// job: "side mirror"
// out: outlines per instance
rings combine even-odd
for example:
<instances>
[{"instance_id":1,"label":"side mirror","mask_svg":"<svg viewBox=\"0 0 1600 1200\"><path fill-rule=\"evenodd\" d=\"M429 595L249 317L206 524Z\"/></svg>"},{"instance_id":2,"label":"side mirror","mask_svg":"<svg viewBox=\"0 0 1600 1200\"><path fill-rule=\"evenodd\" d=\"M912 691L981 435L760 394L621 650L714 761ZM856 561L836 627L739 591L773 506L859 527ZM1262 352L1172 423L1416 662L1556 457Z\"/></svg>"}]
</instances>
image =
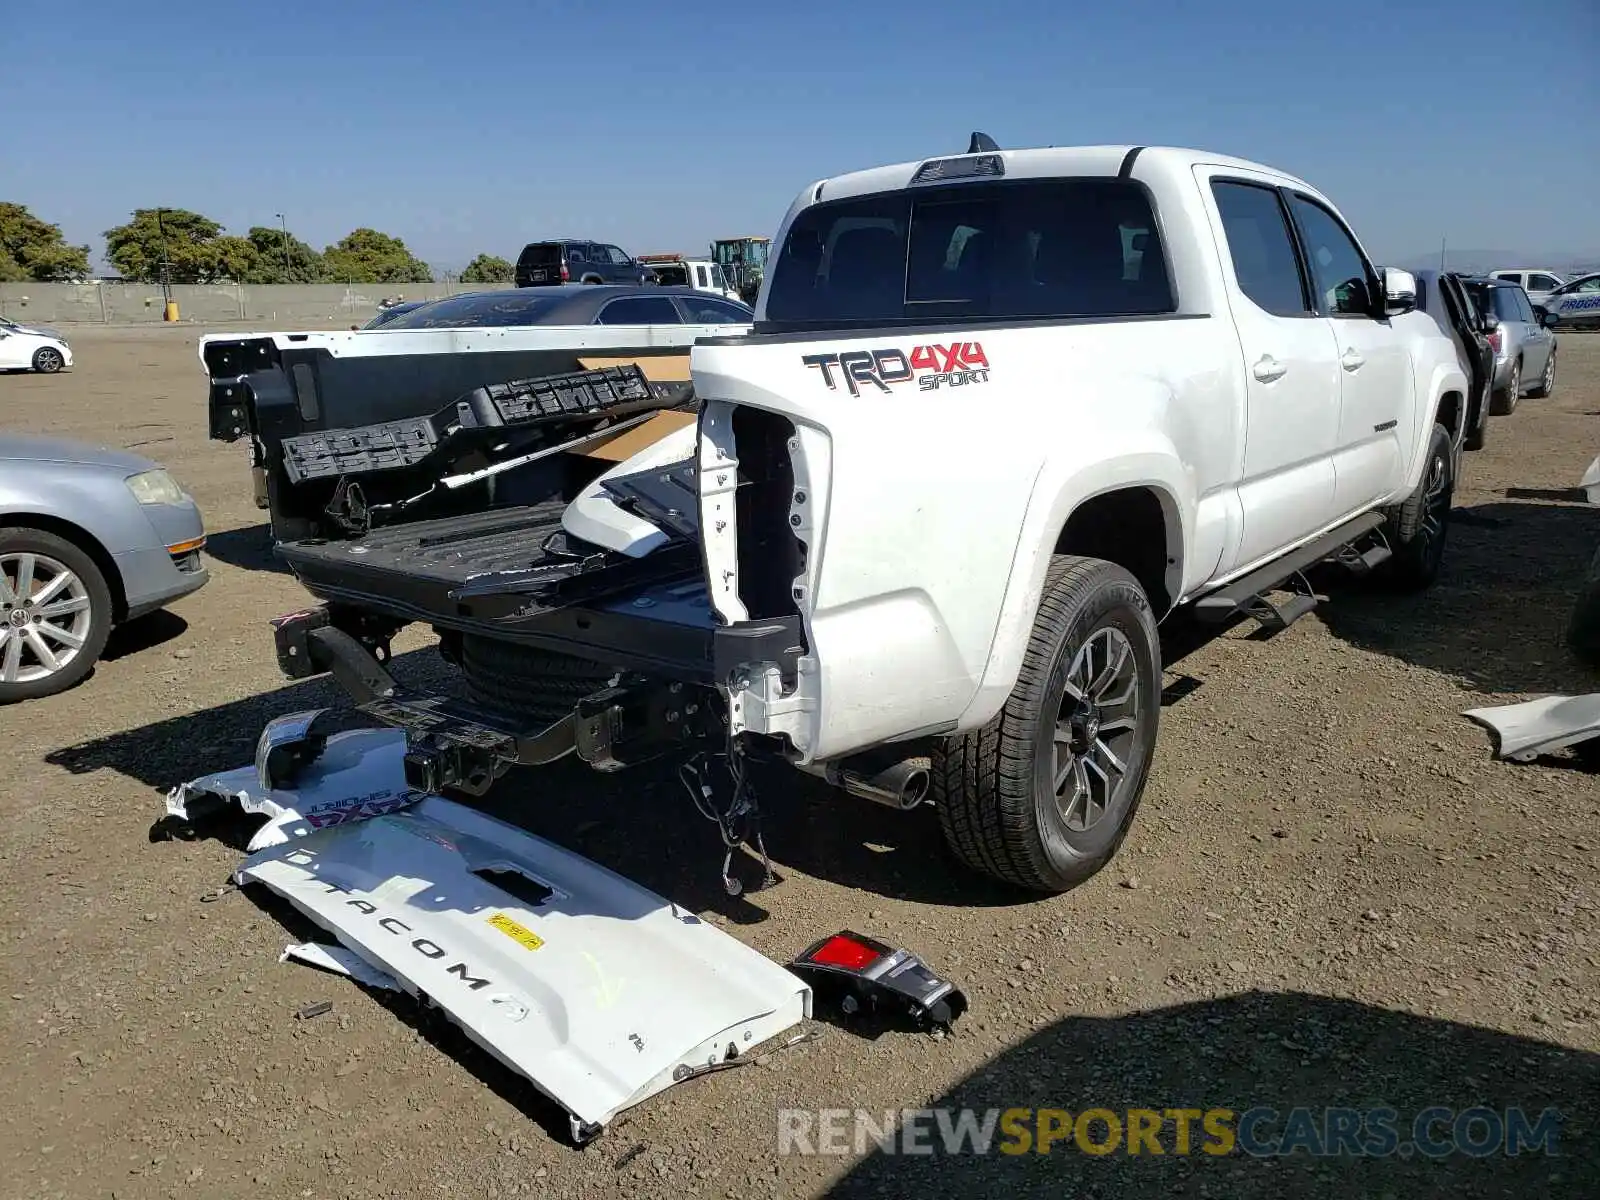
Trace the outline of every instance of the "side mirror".
<instances>
[{"instance_id":1,"label":"side mirror","mask_svg":"<svg viewBox=\"0 0 1600 1200\"><path fill-rule=\"evenodd\" d=\"M1556 327L1559 321L1559 314L1543 305L1535 305L1534 310L1536 318L1540 326L1546 329L1552 329Z\"/></svg>"},{"instance_id":2,"label":"side mirror","mask_svg":"<svg viewBox=\"0 0 1600 1200\"><path fill-rule=\"evenodd\" d=\"M1381 272L1384 295L1384 314L1390 316L1415 311L1417 298L1416 278L1409 272L1394 268L1382 268Z\"/></svg>"}]
</instances>

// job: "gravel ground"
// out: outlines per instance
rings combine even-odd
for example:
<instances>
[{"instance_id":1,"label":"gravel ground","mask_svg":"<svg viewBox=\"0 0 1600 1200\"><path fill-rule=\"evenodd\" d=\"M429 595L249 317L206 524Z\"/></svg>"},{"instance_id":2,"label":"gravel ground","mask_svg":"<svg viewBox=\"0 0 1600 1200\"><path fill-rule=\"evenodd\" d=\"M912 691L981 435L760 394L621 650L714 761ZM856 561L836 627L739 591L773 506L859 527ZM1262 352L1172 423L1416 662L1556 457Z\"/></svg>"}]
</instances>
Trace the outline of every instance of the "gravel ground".
<instances>
[{"instance_id":1,"label":"gravel ground","mask_svg":"<svg viewBox=\"0 0 1600 1200\"><path fill-rule=\"evenodd\" d=\"M1571 488L1600 445L1600 336L1563 335L1558 391L1492 423L1489 449L1467 457L1445 577L1429 594L1399 600L1343 583L1317 612L1270 641L1239 627L1195 648L1168 647L1172 701L1142 811L1120 858L1091 883L1055 900L1021 900L949 865L929 811L902 816L778 778L764 789L780 887L730 902L717 883L715 837L662 773L603 780L561 768L504 782L489 805L663 892L781 961L823 933L850 925L916 948L969 989L973 1009L947 1038L822 1026L818 1040L665 1093L580 1151L564 1143L564 1118L485 1057L341 980L275 961L289 937L281 913L239 893L202 905L238 859L221 841L151 842L161 791L181 779L246 761L265 718L333 695L323 683L285 686L275 669L266 618L299 605L305 593L272 565L241 448L208 443L192 329L87 329L74 337L78 366L60 377L0 377L4 424L134 447L170 466L201 501L211 530L211 585L162 614L120 631L95 675L69 694L0 711L0 1196L374 1197L887 1195L1540 1196L1600 1196L1599 780L1569 760L1499 764L1462 709L1598 684L1563 648L1561 630L1600 521ZM946 1105L1009 1108L1393 1107L1403 1128L1426 1106L1562 1109L1561 1156L1323 1158L1083 1153L1064 1140L1049 1155L930 1156L777 1154L777 1109ZM442 675L423 638L412 637L396 667L410 681ZM293 1012L322 998L335 1010L304 1023Z\"/></svg>"}]
</instances>

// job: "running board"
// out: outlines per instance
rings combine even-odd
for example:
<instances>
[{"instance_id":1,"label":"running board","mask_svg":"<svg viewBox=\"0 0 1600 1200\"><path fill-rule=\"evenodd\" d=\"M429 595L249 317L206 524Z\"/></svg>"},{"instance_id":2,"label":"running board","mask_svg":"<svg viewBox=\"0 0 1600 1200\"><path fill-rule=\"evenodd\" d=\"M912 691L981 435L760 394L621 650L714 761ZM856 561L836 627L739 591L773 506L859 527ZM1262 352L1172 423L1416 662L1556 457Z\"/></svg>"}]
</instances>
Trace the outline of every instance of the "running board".
<instances>
[{"instance_id":1,"label":"running board","mask_svg":"<svg viewBox=\"0 0 1600 1200\"><path fill-rule=\"evenodd\" d=\"M1193 606L1198 620L1210 623L1223 623L1241 612L1256 619L1267 629L1280 630L1315 608L1316 598L1307 591L1277 605L1266 599L1266 593L1315 564L1334 556L1381 526L1385 519L1382 513L1368 512L1349 521L1307 544L1198 599ZM1371 569L1390 556L1387 546L1375 546L1356 557L1365 569Z\"/></svg>"}]
</instances>

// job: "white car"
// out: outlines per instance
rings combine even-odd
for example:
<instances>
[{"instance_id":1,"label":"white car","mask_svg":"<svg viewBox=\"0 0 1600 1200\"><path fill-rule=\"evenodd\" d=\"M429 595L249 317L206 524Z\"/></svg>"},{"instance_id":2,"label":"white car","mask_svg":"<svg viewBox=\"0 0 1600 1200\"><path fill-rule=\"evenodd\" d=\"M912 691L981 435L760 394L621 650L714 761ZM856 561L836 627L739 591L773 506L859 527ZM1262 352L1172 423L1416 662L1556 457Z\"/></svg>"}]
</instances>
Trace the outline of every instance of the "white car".
<instances>
[{"instance_id":1,"label":"white car","mask_svg":"<svg viewBox=\"0 0 1600 1200\"><path fill-rule=\"evenodd\" d=\"M31 370L47 374L54 373L73 364L72 352L66 340L56 331L21 325L0 317L0 370Z\"/></svg>"}]
</instances>

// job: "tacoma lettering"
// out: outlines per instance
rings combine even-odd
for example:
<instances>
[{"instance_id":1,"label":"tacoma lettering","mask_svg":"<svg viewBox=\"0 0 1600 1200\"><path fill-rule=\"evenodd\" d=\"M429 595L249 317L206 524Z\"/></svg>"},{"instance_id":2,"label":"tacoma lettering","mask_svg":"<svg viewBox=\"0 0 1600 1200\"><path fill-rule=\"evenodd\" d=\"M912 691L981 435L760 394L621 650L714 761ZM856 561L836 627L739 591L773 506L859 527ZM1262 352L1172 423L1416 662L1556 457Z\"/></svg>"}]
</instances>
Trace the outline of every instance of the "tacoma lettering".
<instances>
[{"instance_id":1,"label":"tacoma lettering","mask_svg":"<svg viewBox=\"0 0 1600 1200\"><path fill-rule=\"evenodd\" d=\"M455 977L473 991L490 986L490 978L477 976L467 963L459 961L445 968L445 974ZM450 952L428 938L419 937L410 940L409 946L425 958L435 961L448 957ZM380 916L376 922L377 926L390 934L401 936L415 931L400 919L390 916ZM371 902L357 897L349 897L344 903L365 915L378 916L379 909ZM324 880L314 881L331 893L344 893L349 891L340 885Z\"/></svg>"}]
</instances>

